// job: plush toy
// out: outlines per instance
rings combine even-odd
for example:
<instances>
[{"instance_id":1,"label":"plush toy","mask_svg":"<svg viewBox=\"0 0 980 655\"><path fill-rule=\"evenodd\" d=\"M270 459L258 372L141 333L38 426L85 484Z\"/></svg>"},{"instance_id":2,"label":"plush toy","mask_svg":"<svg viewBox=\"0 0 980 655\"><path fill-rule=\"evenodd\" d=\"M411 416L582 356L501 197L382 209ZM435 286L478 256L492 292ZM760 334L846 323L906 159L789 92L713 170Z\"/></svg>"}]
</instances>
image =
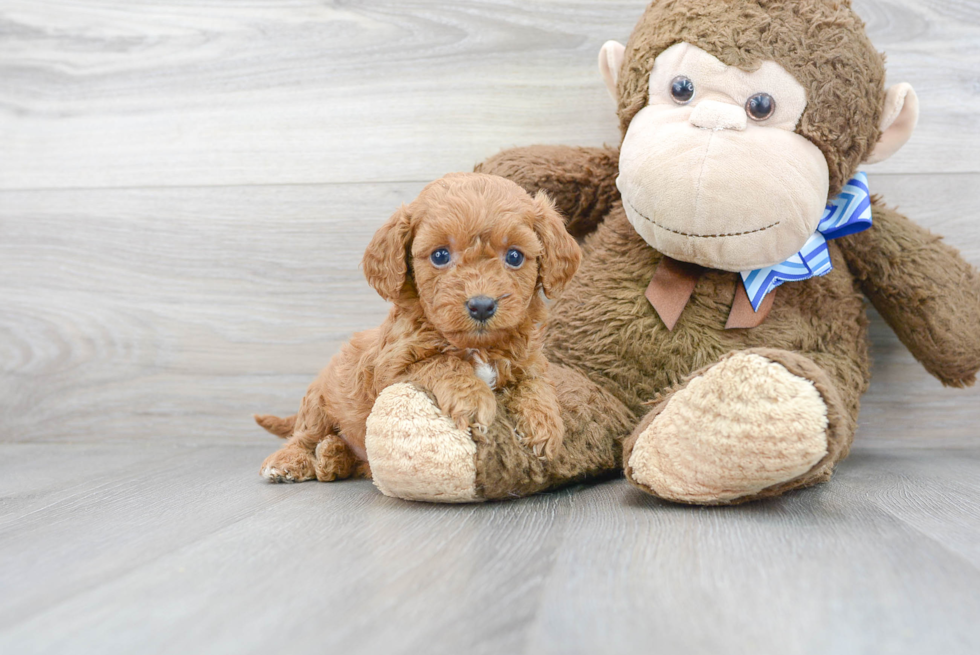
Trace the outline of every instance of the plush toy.
<instances>
[{"instance_id":1,"label":"plush toy","mask_svg":"<svg viewBox=\"0 0 980 655\"><path fill-rule=\"evenodd\" d=\"M726 504L767 497L827 480L852 443L861 396L868 386L870 370L864 297L871 302L922 365L946 386L970 386L980 366L980 276L955 250L882 203L858 167L892 156L908 139L917 120L917 96L907 84L885 88L883 58L867 39L863 24L845 0L661 0L649 6L625 47L610 41L601 49L600 68L617 105L624 140L618 150L538 146L505 151L477 169L508 177L532 192L546 190L569 220L568 231L585 239L582 267L552 308L546 347L566 429L564 447L552 461L538 459L507 431L493 428L485 435L453 434L421 388L398 384L381 394L368 421L367 450L378 486L388 494L417 499L468 501L519 496L623 469L630 483L656 496L685 503ZM413 461L392 456L408 436L422 454ZM429 492L448 476L459 482L453 499ZM453 447L458 455L450 462L427 456ZM498 419L507 419L508 403L498 401Z\"/></svg>"}]
</instances>

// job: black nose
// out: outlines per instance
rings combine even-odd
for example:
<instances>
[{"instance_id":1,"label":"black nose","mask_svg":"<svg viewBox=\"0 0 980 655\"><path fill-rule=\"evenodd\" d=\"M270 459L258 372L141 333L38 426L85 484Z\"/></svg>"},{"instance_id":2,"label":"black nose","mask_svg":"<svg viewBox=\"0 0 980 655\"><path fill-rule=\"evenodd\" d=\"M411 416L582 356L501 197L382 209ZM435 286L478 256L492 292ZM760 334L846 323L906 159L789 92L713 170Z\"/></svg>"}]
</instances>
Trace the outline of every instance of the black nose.
<instances>
[{"instance_id":1,"label":"black nose","mask_svg":"<svg viewBox=\"0 0 980 655\"><path fill-rule=\"evenodd\" d=\"M466 306L471 317L479 321L485 321L492 317L496 310L496 303L494 299L486 296L477 296L468 300Z\"/></svg>"}]
</instances>

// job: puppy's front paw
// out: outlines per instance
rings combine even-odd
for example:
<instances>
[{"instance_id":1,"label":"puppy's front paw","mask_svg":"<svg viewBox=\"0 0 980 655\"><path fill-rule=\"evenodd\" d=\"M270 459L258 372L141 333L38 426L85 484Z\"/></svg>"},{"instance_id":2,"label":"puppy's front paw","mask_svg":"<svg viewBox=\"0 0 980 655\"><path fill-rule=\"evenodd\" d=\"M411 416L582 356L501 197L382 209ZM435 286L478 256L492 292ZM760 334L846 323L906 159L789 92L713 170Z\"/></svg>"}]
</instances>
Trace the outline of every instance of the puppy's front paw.
<instances>
[{"instance_id":1,"label":"puppy's front paw","mask_svg":"<svg viewBox=\"0 0 980 655\"><path fill-rule=\"evenodd\" d=\"M533 451L536 456L551 459L555 456L562 445L565 433L565 427L562 419L559 414L546 411L529 410L525 409L517 420L517 433L522 442Z\"/></svg>"},{"instance_id":2,"label":"puppy's front paw","mask_svg":"<svg viewBox=\"0 0 980 655\"><path fill-rule=\"evenodd\" d=\"M312 459L308 452L300 452L296 449L286 446L265 459L260 469L260 475L270 482L277 483L298 482L315 479L316 475Z\"/></svg>"},{"instance_id":3,"label":"puppy's front paw","mask_svg":"<svg viewBox=\"0 0 980 655\"><path fill-rule=\"evenodd\" d=\"M478 392L463 393L443 398L437 398L437 402L442 410L451 417L459 429L463 430L472 429L485 435L496 414L496 401L492 393L488 389L486 393Z\"/></svg>"}]
</instances>

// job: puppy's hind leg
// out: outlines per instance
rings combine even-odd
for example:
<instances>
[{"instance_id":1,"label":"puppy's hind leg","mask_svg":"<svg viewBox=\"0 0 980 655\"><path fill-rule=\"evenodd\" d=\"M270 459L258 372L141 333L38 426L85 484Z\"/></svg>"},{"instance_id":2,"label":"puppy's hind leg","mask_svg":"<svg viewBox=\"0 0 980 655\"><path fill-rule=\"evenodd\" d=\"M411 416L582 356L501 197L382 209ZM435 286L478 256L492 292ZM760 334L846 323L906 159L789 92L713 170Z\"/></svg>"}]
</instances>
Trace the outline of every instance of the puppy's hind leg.
<instances>
[{"instance_id":1,"label":"puppy's hind leg","mask_svg":"<svg viewBox=\"0 0 980 655\"><path fill-rule=\"evenodd\" d=\"M271 482L300 482L317 478L315 463L317 445L334 432L332 422L323 410L316 396L307 395L303 400L287 442L277 451L265 459L260 469L261 475ZM257 418L257 422L270 431L281 436L285 426L275 421L266 421L272 425L268 426ZM284 422L289 419L276 419Z\"/></svg>"},{"instance_id":2,"label":"puppy's hind leg","mask_svg":"<svg viewBox=\"0 0 980 655\"><path fill-rule=\"evenodd\" d=\"M322 482L328 482L355 477L371 478L370 468L367 463L359 460L343 440L332 431L316 442L310 450L310 441L302 435L298 438L292 438L278 451L269 456L262 465L261 475L271 482L298 482L316 479Z\"/></svg>"},{"instance_id":3,"label":"puppy's hind leg","mask_svg":"<svg viewBox=\"0 0 980 655\"><path fill-rule=\"evenodd\" d=\"M327 482L349 478L371 478L371 473L368 463L358 459L345 441L335 434L329 434L317 444L315 451L315 461L314 468L317 479L322 482Z\"/></svg>"},{"instance_id":4,"label":"puppy's hind leg","mask_svg":"<svg viewBox=\"0 0 980 655\"><path fill-rule=\"evenodd\" d=\"M264 460L260 470L262 476L271 482L300 482L315 479L313 451L300 440L290 438L284 446Z\"/></svg>"}]
</instances>

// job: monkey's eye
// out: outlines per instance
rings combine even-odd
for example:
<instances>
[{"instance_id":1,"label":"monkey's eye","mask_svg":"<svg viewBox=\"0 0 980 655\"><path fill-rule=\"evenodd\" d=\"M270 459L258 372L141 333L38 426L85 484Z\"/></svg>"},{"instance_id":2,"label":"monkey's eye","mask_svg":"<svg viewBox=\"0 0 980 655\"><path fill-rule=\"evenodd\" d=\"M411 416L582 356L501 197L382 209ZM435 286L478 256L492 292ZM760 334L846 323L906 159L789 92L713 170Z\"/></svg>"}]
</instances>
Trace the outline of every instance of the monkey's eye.
<instances>
[{"instance_id":1,"label":"monkey's eye","mask_svg":"<svg viewBox=\"0 0 980 655\"><path fill-rule=\"evenodd\" d=\"M671 83L670 92L673 99L679 104L685 104L691 101L695 93L695 88L693 82L688 78L684 76L679 76L674 78Z\"/></svg>"},{"instance_id":2,"label":"monkey's eye","mask_svg":"<svg viewBox=\"0 0 980 655\"><path fill-rule=\"evenodd\" d=\"M512 268L518 268L525 262L525 257L523 253L515 248L510 248L506 254L505 259L505 263Z\"/></svg>"},{"instance_id":3,"label":"monkey's eye","mask_svg":"<svg viewBox=\"0 0 980 655\"><path fill-rule=\"evenodd\" d=\"M451 259L450 251L444 247L443 248L439 248L430 254L430 260L433 265L438 268L444 268L450 263Z\"/></svg>"},{"instance_id":4,"label":"monkey's eye","mask_svg":"<svg viewBox=\"0 0 980 655\"><path fill-rule=\"evenodd\" d=\"M761 121L771 117L775 110L776 103L773 97L767 93L759 93L749 98L746 104L746 112L753 120Z\"/></svg>"}]
</instances>

